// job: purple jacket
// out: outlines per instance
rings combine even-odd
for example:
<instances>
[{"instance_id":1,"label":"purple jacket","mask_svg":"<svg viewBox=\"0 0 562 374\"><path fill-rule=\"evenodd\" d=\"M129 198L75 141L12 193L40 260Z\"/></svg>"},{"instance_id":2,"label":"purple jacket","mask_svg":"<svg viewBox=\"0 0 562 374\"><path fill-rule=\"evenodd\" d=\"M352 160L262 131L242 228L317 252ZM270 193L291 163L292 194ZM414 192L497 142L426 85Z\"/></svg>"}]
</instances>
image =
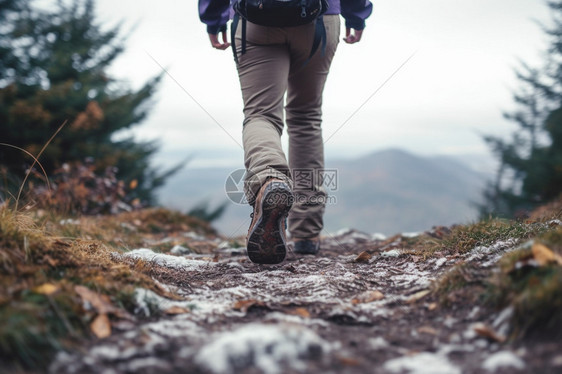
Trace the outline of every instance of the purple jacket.
<instances>
[{"instance_id":1,"label":"purple jacket","mask_svg":"<svg viewBox=\"0 0 562 374\"><path fill-rule=\"evenodd\" d=\"M365 28L365 19L369 17L372 11L372 3L368 0L328 0L329 6L326 14L333 15L341 14L345 20L346 27L361 30ZM211 34L215 34L226 30L226 25L232 14L232 8L229 0L199 0L199 12L201 21L207 25L207 32Z\"/></svg>"}]
</instances>

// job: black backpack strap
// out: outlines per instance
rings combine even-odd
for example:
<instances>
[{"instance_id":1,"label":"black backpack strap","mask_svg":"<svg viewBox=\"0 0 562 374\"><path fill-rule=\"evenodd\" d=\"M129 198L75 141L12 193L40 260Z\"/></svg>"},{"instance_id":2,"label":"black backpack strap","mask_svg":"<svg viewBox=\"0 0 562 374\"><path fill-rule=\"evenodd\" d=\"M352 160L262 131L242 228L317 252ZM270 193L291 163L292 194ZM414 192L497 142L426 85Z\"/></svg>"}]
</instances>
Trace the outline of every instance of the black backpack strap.
<instances>
[{"instance_id":1,"label":"black backpack strap","mask_svg":"<svg viewBox=\"0 0 562 374\"><path fill-rule=\"evenodd\" d=\"M308 63L312 58L317 51L321 43L321 52L323 57L325 55L327 39L325 25L323 21L323 16L316 18L315 33L311 52L308 58L305 62L303 66L308 64Z\"/></svg>"},{"instance_id":2,"label":"black backpack strap","mask_svg":"<svg viewBox=\"0 0 562 374\"><path fill-rule=\"evenodd\" d=\"M240 19L240 15L236 12L235 13L232 20L231 29L231 44L235 62L238 64L238 58L236 49L235 36L238 25Z\"/></svg>"},{"instance_id":3,"label":"black backpack strap","mask_svg":"<svg viewBox=\"0 0 562 374\"><path fill-rule=\"evenodd\" d=\"M231 44L235 61L238 65L238 56L236 48L236 31L241 18L242 18L242 40L241 53L243 55L246 51L246 29L247 21L243 18L236 12L235 13L232 21L231 28Z\"/></svg>"},{"instance_id":4,"label":"black backpack strap","mask_svg":"<svg viewBox=\"0 0 562 374\"><path fill-rule=\"evenodd\" d=\"M244 17L242 20L242 33L241 37L242 43L241 50L241 54L245 54L246 50L246 31L247 21Z\"/></svg>"}]
</instances>

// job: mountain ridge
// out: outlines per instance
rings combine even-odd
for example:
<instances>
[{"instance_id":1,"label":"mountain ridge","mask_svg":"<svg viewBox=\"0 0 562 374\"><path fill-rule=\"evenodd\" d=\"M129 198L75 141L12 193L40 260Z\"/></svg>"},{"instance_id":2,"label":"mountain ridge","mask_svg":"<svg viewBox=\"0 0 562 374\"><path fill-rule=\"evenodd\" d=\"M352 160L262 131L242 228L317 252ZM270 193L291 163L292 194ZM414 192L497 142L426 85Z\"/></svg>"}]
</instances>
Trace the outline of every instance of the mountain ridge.
<instances>
[{"instance_id":1,"label":"mountain ridge","mask_svg":"<svg viewBox=\"0 0 562 374\"><path fill-rule=\"evenodd\" d=\"M358 158L327 160L325 169L337 171L337 189L327 188L331 198L326 209L325 222L325 232L335 232L342 228L349 227L372 233L377 232L389 235L399 232L420 231L426 230L435 225L446 225L469 222L477 218L476 208L471 203L479 199L485 179L484 174L476 171L453 157L441 156L419 156L401 149L392 148L372 152ZM211 206L219 205L228 199L224 189L226 179L236 168L209 168L205 169L187 169L171 180L169 185L163 187L160 194L162 205L185 211L204 201L208 201ZM240 235L247 229L251 208L247 205L238 205L231 203L222 218L213 223L224 234Z\"/></svg>"}]
</instances>

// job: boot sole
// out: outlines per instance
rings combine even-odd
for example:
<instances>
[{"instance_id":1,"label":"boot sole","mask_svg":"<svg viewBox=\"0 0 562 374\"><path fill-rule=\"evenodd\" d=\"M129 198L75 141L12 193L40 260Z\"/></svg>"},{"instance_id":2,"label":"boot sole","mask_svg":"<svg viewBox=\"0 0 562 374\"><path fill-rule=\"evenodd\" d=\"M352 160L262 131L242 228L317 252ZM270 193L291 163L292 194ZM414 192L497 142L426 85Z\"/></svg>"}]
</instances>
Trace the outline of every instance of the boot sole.
<instances>
[{"instance_id":1,"label":"boot sole","mask_svg":"<svg viewBox=\"0 0 562 374\"><path fill-rule=\"evenodd\" d=\"M287 184L279 183L272 186L269 192L266 188L261 204L261 215L248 236L247 249L248 256L252 262L260 264L277 264L283 262L286 256L287 248L284 232L283 221L287 216L293 202L293 196Z\"/></svg>"}]
</instances>

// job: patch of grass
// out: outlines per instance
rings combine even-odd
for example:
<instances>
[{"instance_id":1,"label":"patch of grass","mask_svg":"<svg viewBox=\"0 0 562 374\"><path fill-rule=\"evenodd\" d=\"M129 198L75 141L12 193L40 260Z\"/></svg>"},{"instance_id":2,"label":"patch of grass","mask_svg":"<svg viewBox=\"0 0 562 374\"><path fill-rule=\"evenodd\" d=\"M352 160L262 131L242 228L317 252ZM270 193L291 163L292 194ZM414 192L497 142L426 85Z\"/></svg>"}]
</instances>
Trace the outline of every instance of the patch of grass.
<instances>
[{"instance_id":1,"label":"patch of grass","mask_svg":"<svg viewBox=\"0 0 562 374\"><path fill-rule=\"evenodd\" d=\"M481 292L475 292L483 289L483 281L484 277L481 270L472 264L462 263L456 265L442 276L433 285L433 291L441 305L450 306L456 303L473 303L478 301L478 296Z\"/></svg>"},{"instance_id":2,"label":"patch of grass","mask_svg":"<svg viewBox=\"0 0 562 374\"><path fill-rule=\"evenodd\" d=\"M430 235L424 235L417 238L405 246L410 249L406 252L412 255L419 256L425 259L445 254L452 255L463 255L480 246L489 246L500 241L505 241L510 239L523 240L535 237L549 231L549 226L543 223L533 222L523 222L495 219L490 219L467 225L460 225L452 227L447 233L437 238Z\"/></svg>"},{"instance_id":3,"label":"patch of grass","mask_svg":"<svg viewBox=\"0 0 562 374\"><path fill-rule=\"evenodd\" d=\"M33 210L18 212L6 203L0 205L0 321L0 361L13 371L41 368L51 360L54 352L63 348L71 348L81 341L94 338L89 325L97 315L97 310L84 309L83 301L75 287L85 286L99 295L107 295L107 300L115 307L130 312L135 311L134 290L139 287L149 289L165 297L178 299L160 287L151 278L152 266L143 261L132 261L125 263L116 260L115 255L124 249L137 247L176 231L195 231L206 234L212 233L210 226L190 217L161 209L151 209L112 216L88 217L74 217L70 221L52 212ZM153 233L153 226L160 227L158 236Z\"/></svg>"},{"instance_id":4,"label":"patch of grass","mask_svg":"<svg viewBox=\"0 0 562 374\"><path fill-rule=\"evenodd\" d=\"M531 215L532 221L522 222L499 220L488 220L465 226L453 227L449 233L441 238L429 238L420 242L420 248L413 250L411 254L426 257L431 257L444 252L452 256L465 254L478 246L488 246L500 241L511 239L528 240L528 245L503 255L495 269L484 270L476 264L458 264L434 283L433 292L442 304L450 306L457 302L472 302L486 305L497 310L511 306L514 310L512 321L512 337L521 338L537 333L561 337L562 325L562 264L552 261L545 263L533 249L534 245L543 245L550 254L562 256L562 227L555 221L560 219L562 199L541 208Z\"/></svg>"},{"instance_id":5,"label":"patch of grass","mask_svg":"<svg viewBox=\"0 0 562 374\"><path fill-rule=\"evenodd\" d=\"M511 305L514 309L513 321L513 336L526 336L535 333L560 333L562 329L562 265L557 263L543 264L538 264L531 248L523 248L503 256L499 263L499 270L490 277L484 299L486 303L496 308L504 308ZM562 255L562 226L543 234L534 239L535 243L543 244L553 252Z\"/></svg>"}]
</instances>

